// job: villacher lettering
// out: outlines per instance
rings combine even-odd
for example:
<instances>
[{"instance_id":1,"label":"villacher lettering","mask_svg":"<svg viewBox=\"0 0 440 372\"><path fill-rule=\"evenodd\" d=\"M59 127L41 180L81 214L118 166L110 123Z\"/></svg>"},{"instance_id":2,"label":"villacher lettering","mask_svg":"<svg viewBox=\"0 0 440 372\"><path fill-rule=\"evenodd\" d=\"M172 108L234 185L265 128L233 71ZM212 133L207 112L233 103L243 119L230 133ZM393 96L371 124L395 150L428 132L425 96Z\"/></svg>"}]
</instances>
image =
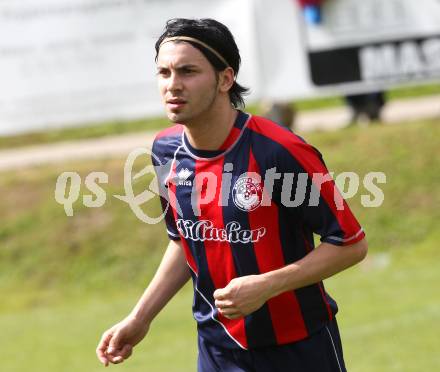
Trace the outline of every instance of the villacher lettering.
<instances>
[{"instance_id":1,"label":"villacher lettering","mask_svg":"<svg viewBox=\"0 0 440 372\"><path fill-rule=\"evenodd\" d=\"M176 222L178 229L183 238L195 241L215 241L235 243L239 242L243 243L258 242L266 233L266 227L261 227L252 230L242 229L242 228L239 222L234 221L227 223L224 229L214 227L212 221L206 220L194 221L190 220L178 219Z\"/></svg>"}]
</instances>

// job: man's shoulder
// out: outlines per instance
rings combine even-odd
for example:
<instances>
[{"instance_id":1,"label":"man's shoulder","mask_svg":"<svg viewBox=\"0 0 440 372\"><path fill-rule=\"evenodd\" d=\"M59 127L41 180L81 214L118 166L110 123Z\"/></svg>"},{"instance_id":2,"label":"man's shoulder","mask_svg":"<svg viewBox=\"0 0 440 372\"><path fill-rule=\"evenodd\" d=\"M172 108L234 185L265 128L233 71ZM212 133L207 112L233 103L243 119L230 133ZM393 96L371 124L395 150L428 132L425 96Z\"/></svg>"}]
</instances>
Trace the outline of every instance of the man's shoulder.
<instances>
[{"instance_id":1,"label":"man's shoulder","mask_svg":"<svg viewBox=\"0 0 440 372\"><path fill-rule=\"evenodd\" d=\"M153 148L171 148L177 144L181 142L182 138L183 129L183 125L179 124L176 124L157 133L154 139L153 144Z\"/></svg>"},{"instance_id":2,"label":"man's shoulder","mask_svg":"<svg viewBox=\"0 0 440 372\"><path fill-rule=\"evenodd\" d=\"M182 140L183 125L178 124L171 127L165 129L159 132L155 137L153 142L152 151L155 156L159 158L162 162L174 157L174 153L181 144Z\"/></svg>"},{"instance_id":3,"label":"man's shoulder","mask_svg":"<svg viewBox=\"0 0 440 372\"><path fill-rule=\"evenodd\" d=\"M301 137L293 132L289 129L266 118L258 116L253 116L248 125L248 128L257 135L252 139L254 148L261 150L260 159L262 156L274 160L278 164L291 165L292 162L305 164L316 159L322 160L322 156L319 150L307 142Z\"/></svg>"},{"instance_id":4,"label":"man's shoulder","mask_svg":"<svg viewBox=\"0 0 440 372\"><path fill-rule=\"evenodd\" d=\"M167 140L175 138L180 138L182 134L183 130L183 125L179 124L176 124L172 126L164 129L157 133L155 137L154 141Z\"/></svg>"},{"instance_id":5,"label":"man's shoulder","mask_svg":"<svg viewBox=\"0 0 440 372\"><path fill-rule=\"evenodd\" d=\"M248 124L248 128L253 132L264 138L266 143L273 143L276 147L287 148L309 146L305 140L301 137L293 132L288 128L262 116L253 115L251 119Z\"/></svg>"}]
</instances>

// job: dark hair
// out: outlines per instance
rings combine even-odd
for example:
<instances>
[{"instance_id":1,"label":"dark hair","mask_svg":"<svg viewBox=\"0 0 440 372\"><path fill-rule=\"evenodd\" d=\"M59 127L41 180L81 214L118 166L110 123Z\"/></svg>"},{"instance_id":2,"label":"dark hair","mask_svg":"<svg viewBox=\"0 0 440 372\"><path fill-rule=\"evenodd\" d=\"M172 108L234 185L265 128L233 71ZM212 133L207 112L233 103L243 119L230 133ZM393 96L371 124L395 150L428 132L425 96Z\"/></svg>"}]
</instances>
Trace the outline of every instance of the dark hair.
<instances>
[{"instance_id":1,"label":"dark hair","mask_svg":"<svg viewBox=\"0 0 440 372\"><path fill-rule=\"evenodd\" d=\"M220 54L234 71L235 76L237 77L241 61L239 50L233 36L228 28L218 21L211 19L193 19L175 18L167 21L164 33L160 36L155 45L156 55L156 62L158 55L160 46L163 40L168 37L183 36L193 37L208 45ZM228 93L231 102L235 108L245 107L243 96L249 92L249 89L242 86L235 81ZM203 46L195 42L185 41L201 51L211 64L216 71L223 71L227 66L212 52Z\"/></svg>"}]
</instances>

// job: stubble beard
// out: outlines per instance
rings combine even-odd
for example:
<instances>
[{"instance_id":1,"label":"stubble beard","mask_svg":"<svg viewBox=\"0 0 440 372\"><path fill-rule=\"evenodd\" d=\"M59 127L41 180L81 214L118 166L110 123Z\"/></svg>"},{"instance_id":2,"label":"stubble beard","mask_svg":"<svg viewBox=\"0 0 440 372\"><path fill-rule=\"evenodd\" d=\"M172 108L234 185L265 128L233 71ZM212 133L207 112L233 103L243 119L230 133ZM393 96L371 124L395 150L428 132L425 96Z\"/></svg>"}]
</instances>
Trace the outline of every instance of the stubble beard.
<instances>
[{"instance_id":1,"label":"stubble beard","mask_svg":"<svg viewBox=\"0 0 440 372\"><path fill-rule=\"evenodd\" d=\"M194 109L190 110L190 112L184 113L186 112L178 113L168 112L168 117L171 122L176 123L182 124L188 127L194 126L201 121L201 119L209 113L214 105L218 95L218 81L216 78L215 86L214 84L210 92L210 99L202 102L202 103L207 102L203 106L199 111L194 112ZM182 110L185 111L186 107Z\"/></svg>"}]
</instances>

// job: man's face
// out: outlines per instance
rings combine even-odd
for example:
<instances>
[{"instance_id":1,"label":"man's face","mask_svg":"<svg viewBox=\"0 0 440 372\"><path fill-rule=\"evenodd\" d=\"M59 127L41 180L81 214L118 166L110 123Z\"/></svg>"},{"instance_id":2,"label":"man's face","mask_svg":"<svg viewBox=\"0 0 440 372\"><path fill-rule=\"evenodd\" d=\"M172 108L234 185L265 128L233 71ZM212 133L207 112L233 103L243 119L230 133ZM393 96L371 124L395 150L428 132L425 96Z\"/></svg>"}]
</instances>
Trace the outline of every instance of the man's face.
<instances>
[{"instance_id":1,"label":"man's face","mask_svg":"<svg viewBox=\"0 0 440 372\"><path fill-rule=\"evenodd\" d=\"M173 122L185 124L189 123L193 120L202 117L212 108L218 93L218 84L215 70L207 59L199 50L188 43L184 42L175 43L173 42L167 42L160 47L157 61L158 81L160 93L165 106L168 118Z\"/></svg>"}]
</instances>

